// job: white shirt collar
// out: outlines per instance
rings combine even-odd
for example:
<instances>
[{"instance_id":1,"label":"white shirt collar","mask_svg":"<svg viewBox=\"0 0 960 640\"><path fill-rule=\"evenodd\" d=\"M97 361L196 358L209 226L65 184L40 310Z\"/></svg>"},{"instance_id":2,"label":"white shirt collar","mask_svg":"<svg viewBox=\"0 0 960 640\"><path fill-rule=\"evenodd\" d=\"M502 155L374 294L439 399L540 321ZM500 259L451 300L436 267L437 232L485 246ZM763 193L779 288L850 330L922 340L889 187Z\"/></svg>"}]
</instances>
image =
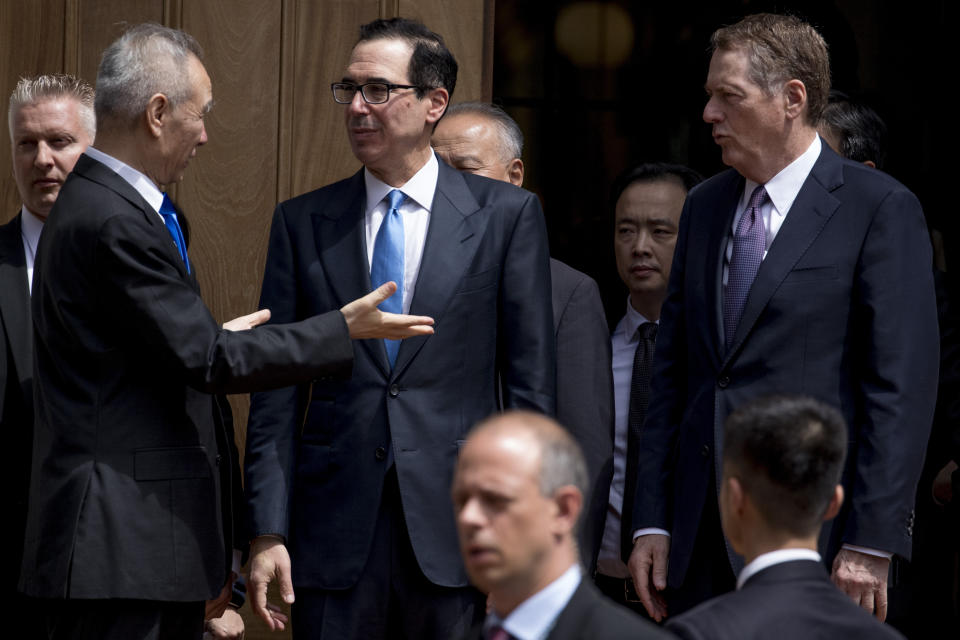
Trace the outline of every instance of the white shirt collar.
<instances>
[{"instance_id":1,"label":"white shirt collar","mask_svg":"<svg viewBox=\"0 0 960 640\"><path fill-rule=\"evenodd\" d=\"M27 209L26 205L22 205L21 210L21 231L24 238L31 248L31 252L35 255L38 242L43 229L44 223L41 219Z\"/></svg>"},{"instance_id":2,"label":"white shirt collar","mask_svg":"<svg viewBox=\"0 0 960 640\"><path fill-rule=\"evenodd\" d=\"M641 325L650 321L638 311L633 308L629 295L628 295L626 307L627 309L624 317L622 321L625 342L629 343L637 340L636 332ZM659 321L653 321L658 324Z\"/></svg>"},{"instance_id":3,"label":"white shirt collar","mask_svg":"<svg viewBox=\"0 0 960 640\"><path fill-rule=\"evenodd\" d=\"M512 636L520 640L541 640L549 634L557 618L569 602L581 581L581 568L575 563L557 579L519 605L503 620L494 612L490 612L484 624L484 628L499 624Z\"/></svg>"},{"instance_id":4,"label":"white shirt collar","mask_svg":"<svg viewBox=\"0 0 960 640\"><path fill-rule=\"evenodd\" d=\"M819 156L821 151L821 143L819 135L815 135L813 141L802 154L772 178L764 185L771 202L778 213L782 216L786 216ZM740 210L745 210L748 204L749 199L758 183L746 178L746 182L740 205Z\"/></svg>"},{"instance_id":5,"label":"white shirt collar","mask_svg":"<svg viewBox=\"0 0 960 640\"><path fill-rule=\"evenodd\" d=\"M158 214L163 200L163 194L152 180L142 173L119 160L91 146L84 152L91 158L105 165L116 173L134 188Z\"/></svg>"},{"instance_id":6,"label":"white shirt collar","mask_svg":"<svg viewBox=\"0 0 960 640\"><path fill-rule=\"evenodd\" d=\"M821 556L815 551L809 549L795 548L790 549L783 549L761 554L743 568L738 577L737 582L737 589L741 588L749 578L761 571L774 565L796 560L808 560L816 562L821 562Z\"/></svg>"},{"instance_id":7,"label":"white shirt collar","mask_svg":"<svg viewBox=\"0 0 960 640\"><path fill-rule=\"evenodd\" d=\"M377 178L368 170L364 168L364 176L366 191L366 206L365 212L368 216L373 210L387 195L394 188L400 189L409 199L415 201L420 207L429 212L432 206L437 184L439 169L439 165L434 152L431 151L429 159L419 171L403 185L399 187L394 187L383 182Z\"/></svg>"}]
</instances>

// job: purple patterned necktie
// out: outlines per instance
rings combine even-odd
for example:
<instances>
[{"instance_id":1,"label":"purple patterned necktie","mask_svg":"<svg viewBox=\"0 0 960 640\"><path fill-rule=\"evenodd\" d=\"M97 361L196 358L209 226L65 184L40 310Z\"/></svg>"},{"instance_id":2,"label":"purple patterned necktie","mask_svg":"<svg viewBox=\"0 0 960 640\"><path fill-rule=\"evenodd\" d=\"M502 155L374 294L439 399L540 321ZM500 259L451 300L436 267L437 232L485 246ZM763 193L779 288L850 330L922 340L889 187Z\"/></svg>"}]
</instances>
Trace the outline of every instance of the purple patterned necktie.
<instances>
[{"instance_id":1,"label":"purple patterned necktie","mask_svg":"<svg viewBox=\"0 0 960 640\"><path fill-rule=\"evenodd\" d=\"M764 185L758 185L752 193L748 206L741 217L734 236L734 244L728 271L728 279L724 294L723 315L726 347L730 347L737 325L740 320L747 296L761 264L766 244L766 236L761 208L768 197Z\"/></svg>"}]
</instances>

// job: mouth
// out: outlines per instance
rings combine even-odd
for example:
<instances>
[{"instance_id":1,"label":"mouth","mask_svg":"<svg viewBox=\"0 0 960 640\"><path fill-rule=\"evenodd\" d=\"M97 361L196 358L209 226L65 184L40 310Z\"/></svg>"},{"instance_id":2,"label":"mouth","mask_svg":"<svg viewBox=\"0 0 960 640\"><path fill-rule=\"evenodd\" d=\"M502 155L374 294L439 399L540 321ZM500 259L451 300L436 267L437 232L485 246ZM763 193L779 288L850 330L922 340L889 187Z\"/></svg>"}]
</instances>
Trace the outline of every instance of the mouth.
<instances>
[{"instance_id":1,"label":"mouth","mask_svg":"<svg viewBox=\"0 0 960 640\"><path fill-rule=\"evenodd\" d=\"M659 272L659 269L654 266L650 265L635 265L631 267L631 273L636 276L641 277L645 277L653 274Z\"/></svg>"},{"instance_id":2,"label":"mouth","mask_svg":"<svg viewBox=\"0 0 960 640\"><path fill-rule=\"evenodd\" d=\"M472 565L484 565L489 564L495 561L499 558L499 553L495 548L478 545L471 545L466 550L464 555L467 562Z\"/></svg>"},{"instance_id":3,"label":"mouth","mask_svg":"<svg viewBox=\"0 0 960 640\"><path fill-rule=\"evenodd\" d=\"M52 178L40 178L34 180L33 183L34 186L41 189L46 189L61 186L62 182L58 179Z\"/></svg>"}]
</instances>

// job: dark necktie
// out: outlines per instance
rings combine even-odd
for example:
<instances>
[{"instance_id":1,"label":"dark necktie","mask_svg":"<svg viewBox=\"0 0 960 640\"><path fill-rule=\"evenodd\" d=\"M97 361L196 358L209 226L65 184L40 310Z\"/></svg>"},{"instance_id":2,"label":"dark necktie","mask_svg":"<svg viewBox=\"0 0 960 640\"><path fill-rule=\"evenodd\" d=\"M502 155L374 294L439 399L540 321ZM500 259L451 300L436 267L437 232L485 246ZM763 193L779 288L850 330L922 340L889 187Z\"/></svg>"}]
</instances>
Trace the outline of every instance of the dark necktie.
<instances>
[{"instance_id":1,"label":"dark necktie","mask_svg":"<svg viewBox=\"0 0 960 640\"><path fill-rule=\"evenodd\" d=\"M163 219L165 226L172 237L175 244L186 267L188 273L192 270L187 253L187 247L179 224L175 207L165 192L159 212Z\"/></svg>"},{"instance_id":2,"label":"dark necktie","mask_svg":"<svg viewBox=\"0 0 960 640\"><path fill-rule=\"evenodd\" d=\"M375 241L371 270L371 284L375 288L389 281L397 282L397 290L393 295L378 306L382 311L401 314L404 285L404 232L403 221L399 209L406 197L403 192L395 189L388 193L388 210L382 222ZM387 353L391 368L394 366L401 340L384 340Z\"/></svg>"},{"instance_id":3,"label":"dark necktie","mask_svg":"<svg viewBox=\"0 0 960 640\"><path fill-rule=\"evenodd\" d=\"M759 185L752 193L747 208L741 217L734 236L733 250L728 269L728 279L724 294L723 314L725 338L725 345L729 347L742 314L746 299L761 264L766 243L766 236L761 207L767 199L767 194L763 185Z\"/></svg>"},{"instance_id":4,"label":"dark necktie","mask_svg":"<svg viewBox=\"0 0 960 640\"><path fill-rule=\"evenodd\" d=\"M627 454L624 492L624 503L621 510L621 551L623 557L628 557L633 545L632 540L632 513L636 487L637 463L641 433L649 402L651 372L658 325L652 322L645 322L637 328L637 335L639 339L634 358L630 389L627 429Z\"/></svg>"}]
</instances>

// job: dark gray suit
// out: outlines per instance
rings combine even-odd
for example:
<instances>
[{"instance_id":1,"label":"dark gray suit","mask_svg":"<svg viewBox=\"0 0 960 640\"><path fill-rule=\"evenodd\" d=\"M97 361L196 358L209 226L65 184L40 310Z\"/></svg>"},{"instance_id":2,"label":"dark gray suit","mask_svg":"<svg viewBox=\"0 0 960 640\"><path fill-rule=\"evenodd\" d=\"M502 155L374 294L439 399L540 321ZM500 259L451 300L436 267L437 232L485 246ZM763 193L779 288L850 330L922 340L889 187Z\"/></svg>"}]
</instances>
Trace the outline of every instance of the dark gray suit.
<instances>
[{"instance_id":1,"label":"dark gray suit","mask_svg":"<svg viewBox=\"0 0 960 640\"><path fill-rule=\"evenodd\" d=\"M609 485L612 477L613 431L613 392L609 332L597 284L592 278L557 260L551 259L552 302L557 354L557 421L571 432L583 451L590 481L590 495L586 496L578 540L582 560L589 576L593 573L601 541L608 501Z\"/></svg>"},{"instance_id":2,"label":"dark gray suit","mask_svg":"<svg viewBox=\"0 0 960 640\"><path fill-rule=\"evenodd\" d=\"M83 154L65 183L47 222L38 250L32 304L35 334L35 394L36 424L30 502L21 586L28 595L84 601L120 598L154 601L198 602L214 596L224 584L234 540L222 513L230 508L230 490L222 484L230 466L229 430L212 393L242 392L350 370L352 348L343 316L336 312L292 326L264 327L237 333L222 330L206 308L160 217L126 181L97 161Z\"/></svg>"},{"instance_id":3,"label":"dark gray suit","mask_svg":"<svg viewBox=\"0 0 960 640\"><path fill-rule=\"evenodd\" d=\"M0 341L0 431L9 448L4 463L4 486L10 499L5 512L9 518L6 529L14 533L13 558L5 567L3 577L3 593L10 597L17 589L26 517L33 429L33 391L32 324L30 320L30 298L21 228L21 215L19 214L8 223L0 227Z\"/></svg>"},{"instance_id":4,"label":"dark gray suit","mask_svg":"<svg viewBox=\"0 0 960 640\"><path fill-rule=\"evenodd\" d=\"M880 623L832 584L822 564L808 560L796 560L771 566L750 577L740 590L713 599L678 617L667 619L667 629L687 640L763 640L773 638L780 640L807 640L813 638L836 638L846 640L897 640L903 637L891 627Z\"/></svg>"}]
</instances>

